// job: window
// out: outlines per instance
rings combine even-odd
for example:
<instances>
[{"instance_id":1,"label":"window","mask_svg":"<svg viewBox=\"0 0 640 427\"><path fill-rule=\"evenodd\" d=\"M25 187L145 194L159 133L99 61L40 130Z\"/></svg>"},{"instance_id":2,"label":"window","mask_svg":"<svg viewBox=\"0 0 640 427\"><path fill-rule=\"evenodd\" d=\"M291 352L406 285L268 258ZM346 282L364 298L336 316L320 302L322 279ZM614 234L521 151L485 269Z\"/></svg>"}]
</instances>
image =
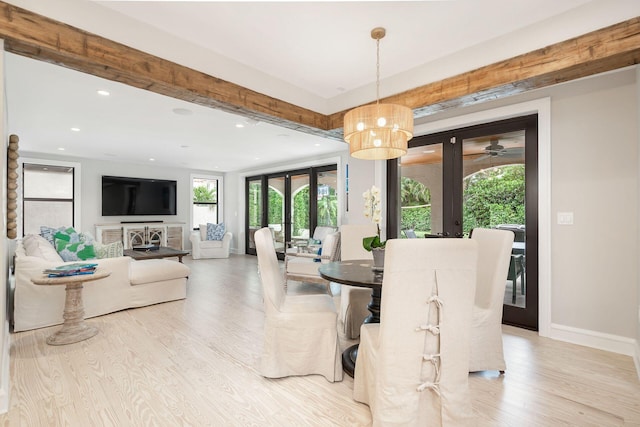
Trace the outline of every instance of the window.
<instances>
[{"instance_id":1,"label":"window","mask_svg":"<svg viewBox=\"0 0 640 427\"><path fill-rule=\"evenodd\" d=\"M75 209L74 188L75 167L71 166L53 165L30 163L24 162L22 168L22 191L23 195L22 214L23 221L22 225L23 235L30 234L38 234L42 225L54 227L69 226L76 226L74 213Z\"/></svg>"},{"instance_id":2,"label":"window","mask_svg":"<svg viewBox=\"0 0 640 427\"><path fill-rule=\"evenodd\" d=\"M193 208L192 209L192 225L194 229L199 227L200 224L212 223L216 224L220 221L219 210L220 185L221 178L217 177L192 177Z\"/></svg>"}]
</instances>

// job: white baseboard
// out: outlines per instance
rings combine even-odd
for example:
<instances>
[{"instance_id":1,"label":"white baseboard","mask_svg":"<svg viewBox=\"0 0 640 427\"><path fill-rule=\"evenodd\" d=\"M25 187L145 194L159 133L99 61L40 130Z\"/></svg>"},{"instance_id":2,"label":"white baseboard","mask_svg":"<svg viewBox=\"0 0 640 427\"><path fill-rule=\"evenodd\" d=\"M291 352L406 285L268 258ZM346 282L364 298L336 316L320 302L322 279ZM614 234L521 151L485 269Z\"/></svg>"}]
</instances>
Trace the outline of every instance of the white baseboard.
<instances>
[{"instance_id":1,"label":"white baseboard","mask_svg":"<svg viewBox=\"0 0 640 427\"><path fill-rule=\"evenodd\" d=\"M0 414L8 412L9 408L10 364L10 344L9 321L6 319L3 326L5 338L1 344L1 356L2 364L0 367Z\"/></svg>"},{"instance_id":2,"label":"white baseboard","mask_svg":"<svg viewBox=\"0 0 640 427\"><path fill-rule=\"evenodd\" d=\"M588 330L571 327L552 323L550 329L550 338L571 343L599 349L629 356L636 357L636 368L639 373L637 355L638 354L637 343L635 339Z\"/></svg>"}]
</instances>

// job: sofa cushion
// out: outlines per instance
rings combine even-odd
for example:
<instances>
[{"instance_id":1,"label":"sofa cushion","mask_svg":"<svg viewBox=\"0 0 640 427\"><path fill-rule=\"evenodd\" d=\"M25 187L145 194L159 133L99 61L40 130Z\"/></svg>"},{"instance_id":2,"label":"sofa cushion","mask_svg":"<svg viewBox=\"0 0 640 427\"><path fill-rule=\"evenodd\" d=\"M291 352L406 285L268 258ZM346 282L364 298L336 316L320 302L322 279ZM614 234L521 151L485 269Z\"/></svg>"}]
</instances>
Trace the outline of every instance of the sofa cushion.
<instances>
[{"instance_id":1,"label":"sofa cushion","mask_svg":"<svg viewBox=\"0 0 640 427\"><path fill-rule=\"evenodd\" d=\"M47 261L59 263L64 261L63 260L55 249L46 239L41 236L32 234L24 237L22 241L26 256L32 256L41 258Z\"/></svg>"},{"instance_id":2,"label":"sofa cushion","mask_svg":"<svg viewBox=\"0 0 640 427\"><path fill-rule=\"evenodd\" d=\"M206 228L207 226L207 231L206 240L222 241L225 233L225 223L215 224L211 223L207 223Z\"/></svg>"},{"instance_id":3,"label":"sofa cushion","mask_svg":"<svg viewBox=\"0 0 640 427\"><path fill-rule=\"evenodd\" d=\"M204 240L206 241L202 241L199 243L200 249L223 248L223 241L221 240Z\"/></svg>"},{"instance_id":4,"label":"sofa cushion","mask_svg":"<svg viewBox=\"0 0 640 427\"><path fill-rule=\"evenodd\" d=\"M176 261L163 259L152 259L148 260L131 261L130 265L130 281L132 285L139 285L154 282L159 282L188 277L190 273L190 269L185 265Z\"/></svg>"},{"instance_id":5,"label":"sofa cushion","mask_svg":"<svg viewBox=\"0 0 640 427\"><path fill-rule=\"evenodd\" d=\"M56 238L56 249L60 256L65 261L73 261L95 259L96 257L93 245L80 242L71 242Z\"/></svg>"},{"instance_id":6,"label":"sofa cushion","mask_svg":"<svg viewBox=\"0 0 640 427\"><path fill-rule=\"evenodd\" d=\"M299 258L291 257L287 262L287 274L302 275L319 276L318 269L321 264L318 262L314 262L314 259L308 258Z\"/></svg>"}]
</instances>

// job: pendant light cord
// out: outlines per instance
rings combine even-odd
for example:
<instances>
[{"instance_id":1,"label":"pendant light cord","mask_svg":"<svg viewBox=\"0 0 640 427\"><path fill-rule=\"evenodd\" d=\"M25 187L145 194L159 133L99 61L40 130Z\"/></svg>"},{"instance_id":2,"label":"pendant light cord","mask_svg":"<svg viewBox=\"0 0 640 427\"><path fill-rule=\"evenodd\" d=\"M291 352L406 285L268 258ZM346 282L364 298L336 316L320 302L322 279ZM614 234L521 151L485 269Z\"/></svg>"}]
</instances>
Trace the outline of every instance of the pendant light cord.
<instances>
[{"instance_id":1,"label":"pendant light cord","mask_svg":"<svg viewBox=\"0 0 640 427\"><path fill-rule=\"evenodd\" d=\"M377 56L376 69L377 69L376 74L376 103L378 106L380 97L379 91L380 83L380 52L379 54L380 39L376 40L377 47L377 51L376 56Z\"/></svg>"}]
</instances>

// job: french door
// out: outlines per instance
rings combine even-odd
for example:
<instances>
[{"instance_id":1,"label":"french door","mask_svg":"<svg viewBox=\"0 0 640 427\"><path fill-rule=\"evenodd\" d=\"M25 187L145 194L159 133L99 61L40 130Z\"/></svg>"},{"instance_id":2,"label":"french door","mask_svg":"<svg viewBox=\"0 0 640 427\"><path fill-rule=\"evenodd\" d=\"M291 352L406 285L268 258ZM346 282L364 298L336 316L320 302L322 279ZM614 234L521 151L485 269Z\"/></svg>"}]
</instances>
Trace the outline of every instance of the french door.
<instances>
[{"instance_id":1,"label":"french door","mask_svg":"<svg viewBox=\"0 0 640 427\"><path fill-rule=\"evenodd\" d=\"M337 165L329 165L275 173L246 178L246 220L245 224L246 246L246 253L256 255L256 250L253 238L255 231L263 227L268 227L271 231L279 259L283 259L289 241L312 238L314 228L319 225L337 227Z\"/></svg>"},{"instance_id":2,"label":"french door","mask_svg":"<svg viewBox=\"0 0 640 427\"><path fill-rule=\"evenodd\" d=\"M388 229L398 237L468 237L471 230L478 227L513 230L515 238L504 296L503 323L538 330L538 285L537 114L433 134L416 137L410 141L408 153L399 160L389 161L387 167L389 184L389 203L390 207Z\"/></svg>"}]
</instances>

